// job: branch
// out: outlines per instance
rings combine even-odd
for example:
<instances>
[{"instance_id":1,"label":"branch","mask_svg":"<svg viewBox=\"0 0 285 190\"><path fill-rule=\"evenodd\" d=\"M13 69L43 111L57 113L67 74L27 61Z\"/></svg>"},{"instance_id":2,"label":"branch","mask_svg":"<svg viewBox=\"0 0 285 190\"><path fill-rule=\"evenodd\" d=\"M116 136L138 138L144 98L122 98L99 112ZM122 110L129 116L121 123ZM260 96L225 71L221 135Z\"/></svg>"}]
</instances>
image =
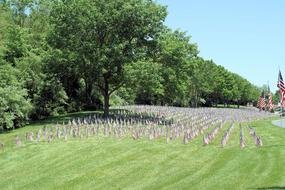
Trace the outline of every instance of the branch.
<instances>
[{"instance_id":1,"label":"branch","mask_svg":"<svg viewBox=\"0 0 285 190\"><path fill-rule=\"evenodd\" d=\"M124 82L123 81L119 83L117 87L115 87L111 90L110 91L108 94L110 96L113 92L117 90L124 85Z\"/></svg>"}]
</instances>

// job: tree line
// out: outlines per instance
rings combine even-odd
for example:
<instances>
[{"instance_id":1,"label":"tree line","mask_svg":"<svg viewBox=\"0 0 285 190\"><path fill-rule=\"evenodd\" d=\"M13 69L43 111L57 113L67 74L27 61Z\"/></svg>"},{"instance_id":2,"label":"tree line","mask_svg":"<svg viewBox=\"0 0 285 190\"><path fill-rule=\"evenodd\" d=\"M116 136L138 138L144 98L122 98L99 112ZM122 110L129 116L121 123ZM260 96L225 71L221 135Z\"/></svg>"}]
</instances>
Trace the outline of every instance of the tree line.
<instances>
[{"instance_id":1,"label":"tree line","mask_svg":"<svg viewBox=\"0 0 285 190\"><path fill-rule=\"evenodd\" d=\"M219 104L230 105L228 104L245 105L250 102L255 103L261 90L239 75L231 72L210 60L206 60L199 56L198 44L192 43L191 38L186 32L179 30L172 30L165 25L164 21L167 15L167 8L151 0L50 0L0 0L0 128L7 129L21 126L29 119L40 119L52 115L89 109L102 109L107 117L110 105L135 104L144 104L199 107L200 106L215 106Z\"/></svg>"}]
</instances>

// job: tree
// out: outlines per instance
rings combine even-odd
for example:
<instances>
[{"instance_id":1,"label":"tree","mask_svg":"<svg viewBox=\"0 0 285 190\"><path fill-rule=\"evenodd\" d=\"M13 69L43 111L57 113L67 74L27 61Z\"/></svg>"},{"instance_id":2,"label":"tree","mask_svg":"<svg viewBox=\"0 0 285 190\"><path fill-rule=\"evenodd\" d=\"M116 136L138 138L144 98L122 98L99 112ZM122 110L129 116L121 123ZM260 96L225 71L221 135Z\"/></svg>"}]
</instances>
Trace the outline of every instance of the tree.
<instances>
[{"instance_id":1,"label":"tree","mask_svg":"<svg viewBox=\"0 0 285 190\"><path fill-rule=\"evenodd\" d=\"M61 84L57 79L52 78L47 80L46 81L38 94L39 95L34 98L35 111L34 109L34 117L36 118L45 117L51 115L57 115L65 112L65 108L68 104L66 102L68 98Z\"/></svg>"},{"instance_id":2,"label":"tree","mask_svg":"<svg viewBox=\"0 0 285 190\"><path fill-rule=\"evenodd\" d=\"M6 128L20 125L29 117L35 119L68 111L77 111L81 109L101 108L104 103L104 114L109 115L109 105L132 103L159 105L189 106L211 106L219 104L232 104L245 105L249 102L256 103L261 90L242 77L225 69L211 61L198 57L198 46L191 42L191 37L180 30L171 30L162 24L166 16L166 8L157 4L151 0L58 0L54 1L46 0L0 0L0 109L0 126Z\"/></svg>"},{"instance_id":3,"label":"tree","mask_svg":"<svg viewBox=\"0 0 285 190\"><path fill-rule=\"evenodd\" d=\"M90 98L92 90L94 86L99 90L104 98L104 114L109 115L109 98L111 94L123 85L126 81L125 77L124 66L128 64L133 64L135 60L145 53L147 47L153 46L156 39L163 25L163 21L166 16L166 8L148 0L116 0L118 1L108 0L104 1L98 0L81 0L75 1L63 0L56 3L51 13L51 22L54 27L49 36L49 43L53 48L60 49L64 54L68 54L73 63L77 72L81 73L81 77L84 79L86 87L86 97L90 103L92 103Z\"/></svg>"},{"instance_id":4,"label":"tree","mask_svg":"<svg viewBox=\"0 0 285 190\"><path fill-rule=\"evenodd\" d=\"M164 95L161 100L162 104L174 105L183 106L188 106L188 99L187 88L190 82L190 78L193 74L193 70L195 69L195 59L198 53L197 46L189 42L191 37L186 35L186 33L178 30L172 31L166 27L162 34L159 38L158 43L159 44L158 49L154 57L155 61L161 64L161 72L163 80Z\"/></svg>"},{"instance_id":5,"label":"tree","mask_svg":"<svg viewBox=\"0 0 285 190\"><path fill-rule=\"evenodd\" d=\"M48 22L48 18L51 5L50 1L42 0L40 2L29 0L11 0L6 2L14 14L10 14L11 18L5 29L5 37L3 45L2 64L8 64L14 67L21 75L21 86L27 93L27 97L33 105L33 110L30 112L33 119L38 118L56 113L58 109L66 108L66 101L67 97L64 90L60 84L45 70L47 53L48 48L46 44L46 37L49 27Z\"/></svg>"},{"instance_id":6,"label":"tree","mask_svg":"<svg viewBox=\"0 0 285 190\"><path fill-rule=\"evenodd\" d=\"M18 26L23 27L26 23L27 17L28 19L27 11L28 11L34 6L35 0L7 0L7 2L6 2L9 6L13 12L13 17L14 21Z\"/></svg>"},{"instance_id":7,"label":"tree","mask_svg":"<svg viewBox=\"0 0 285 190\"><path fill-rule=\"evenodd\" d=\"M0 59L3 58L4 54L4 53L6 50L5 45L8 33L7 28L11 28L10 27L13 23L11 14L12 15L10 10L9 9L6 5L5 3L1 3L0 1Z\"/></svg>"},{"instance_id":8,"label":"tree","mask_svg":"<svg viewBox=\"0 0 285 190\"><path fill-rule=\"evenodd\" d=\"M147 105L159 104L158 102L160 98L164 95L164 90L162 73L163 69L162 65L153 61L154 60L149 60L141 61L143 60L139 61L135 64L131 65L127 68L125 68L129 71L127 72L128 80L127 86L131 87L131 91L128 91L129 94L135 94L135 100L134 100L136 104L149 104Z\"/></svg>"},{"instance_id":9,"label":"tree","mask_svg":"<svg viewBox=\"0 0 285 190\"><path fill-rule=\"evenodd\" d=\"M209 105L213 102L209 101L210 98L210 93L211 95L214 91L214 85L217 84L213 81L215 73L214 72L214 64L210 61L206 61L200 57L195 60L196 65L197 65L193 71L193 74L190 79L189 86L188 85L189 96L191 96L191 104L193 107L197 107L201 105L202 104L208 103Z\"/></svg>"},{"instance_id":10,"label":"tree","mask_svg":"<svg viewBox=\"0 0 285 190\"><path fill-rule=\"evenodd\" d=\"M275 91L275 93L273 95L273 102L276 106L277 105L280 103L280 90L279 90Z\"/></svg>"},{"instance_id":11,"label":"tree","mask_svg":"<svg viewBox=\"0 0 285 190\"><path fill-rule=\"evenodd\" d=\"M3 57L6 62L12 64L10 65L15 66L16 64L17 59L19 59L27 55L28 51L27 46L24 35L26 35L26 34L24 30L18 26L14 25L8 28L8 30L7 41L6 39L5 48L4 57Z\"/></svg>"},{"instance_id":12,"label":"tree","mask_svg":"<svg viewBox=\"0 0 285 190\"><path fill-rule=\"evenodd\" d=\"M14 127L18 127L21 125L21 121L27 119L30 112L32 108L32 106L27 98L27 90L23 88L19 78L16 77L22 76L18 70L9 65L2 65L0 68L0 128L5 129Z\"/></svg>"}]
</instances>

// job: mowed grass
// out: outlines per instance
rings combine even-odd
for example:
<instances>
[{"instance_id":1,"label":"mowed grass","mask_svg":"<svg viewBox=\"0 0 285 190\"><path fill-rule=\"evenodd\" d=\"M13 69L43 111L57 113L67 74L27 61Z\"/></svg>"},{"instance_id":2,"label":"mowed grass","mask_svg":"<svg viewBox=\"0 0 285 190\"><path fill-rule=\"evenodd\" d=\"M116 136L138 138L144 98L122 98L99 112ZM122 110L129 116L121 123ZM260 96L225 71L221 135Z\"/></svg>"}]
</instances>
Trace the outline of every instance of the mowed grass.
<instances>
[{"instance_id":1,"label":"mowed grass","mask_svg":"<svg viewBox=\"0 0 285 190\"><path fill-rule=\"evenodd\" d=\"M150 141L146 139L135 141L129 136L119 140L113 137L93 136L87 139L70 139L66 142L57 139L50 144L43 142L39 144L23 142L23 147L16 147L14 141L15 135L25 136L25 132L35 130L50 122L68 119L71 115L67 115L51 120L43 121L6 134L0 134L0 141L5 143L5 149L0 151L0 189L19 189L23 190L60 189L145 189L241 189L285 189L285 130L271 125L271 120L255 121L252 125L256 131L262 138L264 146L260 148L255 147L253 140L248 133L248 129L244 128L247 144L246 149L240 150L239 145L239 126L236 124L226 148L219 147L222 136L229 124L224 127L209 146L202 146L202 134L185 146L180 138L167 144L164 139ZM91 114L87 112L76 116Z\"/></svg>"}]
</instances>

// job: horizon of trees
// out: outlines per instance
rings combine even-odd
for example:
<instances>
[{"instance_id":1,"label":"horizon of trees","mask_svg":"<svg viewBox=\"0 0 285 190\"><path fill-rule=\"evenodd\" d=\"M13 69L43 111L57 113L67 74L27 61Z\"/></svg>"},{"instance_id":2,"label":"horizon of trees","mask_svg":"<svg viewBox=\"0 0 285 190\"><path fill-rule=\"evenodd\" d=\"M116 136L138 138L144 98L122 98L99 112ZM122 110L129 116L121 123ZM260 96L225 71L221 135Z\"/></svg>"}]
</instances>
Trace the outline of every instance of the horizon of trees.
<instances>
[{"instance_id":1,"label":"horizon of trees","mask_svg":"<svg viewBox=\"0 0 285 190\"><path fill-rule=\"evenodd\" d=\"M76 0L59 0L55 1L43 0L0 0L0 128L7 129L21 126L29 119L38 119L67 112L91 109L104 109L104 115L109 115L109 105L140 104L182 106L198 107L203 106L215 106L219 104L229 104L244 105L257 102L261 89L237 74L231 72L210 60L205 60L199 56L198 45L193 43L190 36L185 31L169 29L164 23L167 13L167 8L150 0Z\"/></svg>"}]
</instances>

